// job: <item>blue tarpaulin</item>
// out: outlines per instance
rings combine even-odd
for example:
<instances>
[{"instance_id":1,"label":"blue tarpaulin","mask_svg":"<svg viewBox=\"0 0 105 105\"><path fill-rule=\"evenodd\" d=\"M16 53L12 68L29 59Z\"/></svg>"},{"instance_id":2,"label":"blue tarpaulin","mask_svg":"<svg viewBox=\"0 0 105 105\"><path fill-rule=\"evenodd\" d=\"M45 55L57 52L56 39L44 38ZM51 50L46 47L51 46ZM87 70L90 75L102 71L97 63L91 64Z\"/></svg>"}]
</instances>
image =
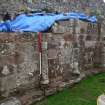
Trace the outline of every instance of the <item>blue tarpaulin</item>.
<instances>
[{"instance_id":1,"label":"blue tarpaulin","mask_svg":"<svg viewBox=\"0 0 105 105\"><path fill-rule=\"evenodd\" d=\"M18 16L13 20L4 22L5 23L0 23L0 32L42 32L48 30L55 22L60 21L72 19L77 19L90 22L92 23L96 23L97 21L97 20L96 16L91 16L91 17L86 15L83 13L78 13L73 12L69 13L64 13L66 14L61 13L59 14L49 13L43 14L45 13L34 13L31 15L22 14Z\"/></svg>"}]
</instances>

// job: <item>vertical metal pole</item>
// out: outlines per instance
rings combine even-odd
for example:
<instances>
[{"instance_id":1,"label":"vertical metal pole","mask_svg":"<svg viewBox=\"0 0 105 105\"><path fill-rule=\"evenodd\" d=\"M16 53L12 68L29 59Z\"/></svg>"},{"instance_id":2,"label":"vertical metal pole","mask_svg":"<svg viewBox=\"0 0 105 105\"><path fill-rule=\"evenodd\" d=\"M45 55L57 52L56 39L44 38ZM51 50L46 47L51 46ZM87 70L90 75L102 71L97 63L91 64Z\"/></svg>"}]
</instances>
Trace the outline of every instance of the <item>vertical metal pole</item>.
<instances>
[{"instance_id":1,"label":"vertical metal pole","mask_svg":"<svg viewBox=\"0 0 105 105\"><path fill-rule=\"evenodd\" d=\"M40 65L40 77L42 73L42 55L40 51L39 55Z\"/></svg>"},{"instance_id":2,"label":"vertical metal pole","mask_svg":"<svg viewBox=\"0 0 105 105\"><path fill-rule=\"evenodd\" d=\"M38 33L38 42L39 54L39 61L40 65L39 63L40 67L40 77L42 73L42 34L40 33Z\"/></svg>"}]
</instances>

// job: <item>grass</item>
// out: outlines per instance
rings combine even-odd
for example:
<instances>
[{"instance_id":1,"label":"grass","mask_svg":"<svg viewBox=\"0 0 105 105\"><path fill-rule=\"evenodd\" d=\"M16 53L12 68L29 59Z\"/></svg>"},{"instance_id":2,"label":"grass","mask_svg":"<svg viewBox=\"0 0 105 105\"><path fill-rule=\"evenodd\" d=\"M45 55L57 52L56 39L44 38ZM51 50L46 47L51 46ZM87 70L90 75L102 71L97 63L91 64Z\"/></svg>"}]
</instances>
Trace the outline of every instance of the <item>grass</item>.
<instances>
[{"instance_id":1,"label":"grass","mask_svg":"<svg viewBox=\"0 0 105 105\"><path fill-rule=\"evenodd\" d=\"M74 87L67 89L63 89L65 90L55 95L51 96L47 98L43 101L37 104L38 105L96 105L96 101L98 96L104 93L105 87L105 73L101 74L99 74L95 76L92 76L88 78L87 79L82 81L78 84L77 83Z\"/></svg>"}]
</instances>

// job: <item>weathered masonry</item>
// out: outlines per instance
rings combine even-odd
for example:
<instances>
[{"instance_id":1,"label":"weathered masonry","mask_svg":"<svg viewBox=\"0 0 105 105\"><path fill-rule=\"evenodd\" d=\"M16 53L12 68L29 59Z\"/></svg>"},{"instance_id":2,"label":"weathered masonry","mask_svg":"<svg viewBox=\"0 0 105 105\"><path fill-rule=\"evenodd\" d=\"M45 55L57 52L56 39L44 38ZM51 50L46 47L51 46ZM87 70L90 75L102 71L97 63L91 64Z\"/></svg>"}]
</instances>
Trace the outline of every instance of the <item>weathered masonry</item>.
<instances>
[{"instance_id":1,"label":"weathered masonry","mask_svg":"<svg viewBox=\"0 0 105 105\"><path fill-rule=\"evenodd\" d=\"M103 48L104 50L104 38L101 33L101 26L98 24L85 23L81 21L73 20L71 21L67 21L56 23L50 32L44 33L42 33L43 38L42 55L42 60L41 58L42 64L42 71L40 76L39 63L39 55L38 48L37 35L33 33L0 33L0 94L2 99L9 97L13 97L6 101L2 101L3 105L28 105L33 102L33 100L36 102L44 97L52 94L55 92L62 90L64 86L69 86L74 83L78 82L84 77L90 74L100 72L100 67L102 72L105 65L105 54Z\"/></svg>"}]
</instances>

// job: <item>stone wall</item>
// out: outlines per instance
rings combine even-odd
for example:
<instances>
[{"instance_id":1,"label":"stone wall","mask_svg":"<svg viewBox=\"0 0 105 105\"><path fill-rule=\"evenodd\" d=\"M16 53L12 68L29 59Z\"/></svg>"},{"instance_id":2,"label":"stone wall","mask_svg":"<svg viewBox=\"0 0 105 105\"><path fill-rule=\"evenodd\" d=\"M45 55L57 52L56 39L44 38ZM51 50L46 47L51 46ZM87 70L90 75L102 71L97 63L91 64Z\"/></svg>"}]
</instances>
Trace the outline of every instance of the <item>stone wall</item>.
<instances>
[{"instance_id":1,"label":"stone wall","mask_svg":"<svg viewBox=\"0 0 105 105\"><path fill-rule=\"evenodd\" d=\"M67 25L66 22L61 22L57 24L56 23L52 29L52 32L46 33L42 33L43 38L42 51L42 72L40 76L39 63L39 61L38 42L37 43L38 38L36 34L30 33L0 33L0 92L2 97L16 97L19 99L15 99L16 100L20 100L22 105L28 105L33 102L35 101L35 102L43 98L44 97L52 94L63 89L66 86L70 86L74 83L78 82L88 74L100 72L97 68L101 68L101 70L103 70L102 65L102 55L104 58L104 53L101 52L103 47L102 41L97 40L98 35L96 31L93 32L92 30L96 30L98 24L94 24L94 28L92 29L90 24L88 23L84 23L77 21L73 21ZM15 100L13 99L15 98L11 99L10 98L10 102ZM79 28L78 25L82 25ZM77 25L72 25L75 23ZM68 26L68 27L65 28L65 26ZM21 104L18 101L19 105ZM64 30L63 32L62 30L63 28Z\"/></svg>"},{"instance_id":2,"label":"stone wall","mask_svg":"<svg viewBox=\"0 0 105 105\"><path fill-rule=\"evenodd\" d=\"M38 53L36 49L35 51L34 44L34 38L30 37L32 36L10 33L0 33L0 76L1 74L0 78L1 84L0 90L2 94L8 96L10 92L15 91L13 90L23 85L32 84L36 85L35 84L35 80L38 85L38 80L37 80L38 75L37 75L39 71L38 70Z\"/></svg>"},{"instance_id":3,"label":"stone wall","mask_svg":"<svg viewBox=\"0 0 105 105\"><path fill-rule=\"evenodd\" d=\"M104 5L103 0L84 0L86 1L80 0L14 0L16 1L12 0L0 0L0 20L2 20L2 19L7 12L10 14L11 14L12 18L16 16L13 16L20 13L20 12L24 12L32 10L33 11L38 11L43 10L55 12L54 11L62 12L66 12L70 11L68 12L72 11L81 12L83 11L84 13L91 14L92 12L92 16L94 13L96 16L97 12L103 16L105 16L104 10L105 8L105 3Z\"/></svg>"}]
</instances>

